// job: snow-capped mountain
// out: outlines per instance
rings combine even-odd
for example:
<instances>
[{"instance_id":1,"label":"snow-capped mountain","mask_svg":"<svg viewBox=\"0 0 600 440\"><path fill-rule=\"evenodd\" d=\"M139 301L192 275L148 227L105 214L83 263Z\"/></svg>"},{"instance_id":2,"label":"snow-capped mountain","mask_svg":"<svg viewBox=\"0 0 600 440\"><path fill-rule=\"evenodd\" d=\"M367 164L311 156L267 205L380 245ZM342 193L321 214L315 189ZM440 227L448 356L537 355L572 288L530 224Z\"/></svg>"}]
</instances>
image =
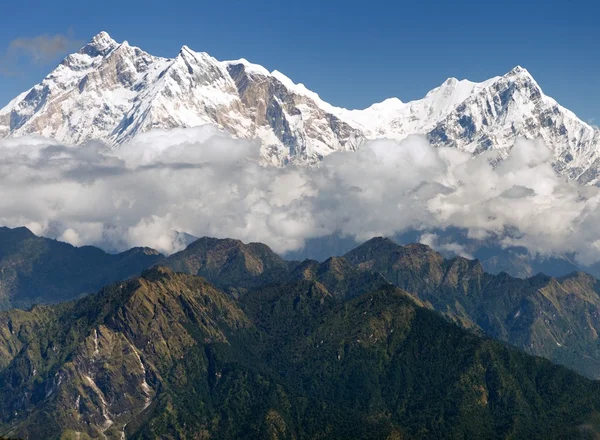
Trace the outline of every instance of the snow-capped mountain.
<instances>
[{"instance_id":1,"label":"snow-capped mountain","mask_svg":"<svg viewBox=\"0 0 600 440\"><path fill-rule=\"evenodd\" d=\"M535 80L524 68L518 66L502 77L492 80L477 92L470 95L456 106L427 133L430 141L436 145L452 146L473 153L477 153L490 149L508 149L513 145L516 137L521 136L531 139L541 138L553 150L555 158L554 165L556 170L572 179L576 179L583 183L595 182L599 179L600 165L600 130L583 122L573 113L560 105L553 99L545 95Z\"/></svg>"},{"instance_id":2,"label":"snow-capped mountain","mask_svg":"<svg viewBox=\"0 0 600 440\"><path fill-rule=\"evenodd\" d=\"M306 162L315 161L335 150L354 149L363 141L361 132L322 108L310 97L295 90L302 89L281 74L270 72L245 60L221 62L203 52L195 52L184 46L174 59L155 57L125 42L119 44L102 31L77 53L70 55L38 85L20 95L0 111L0 136L16 136L37 133L72 145L98 138L117 145L142 132L157 128L189 127L212 123L240 138L260 139L265 159L270 163L281 164L291 159Z\"/></svg>"},{"instance_id":3,"label":"snow-capped mountain","mask_svg":"<svg viewBox=\"0 0 600 440\"><path fill-rule=\"evenodd\" d=\"M220 62L206 53L195 52L184 45L176 57L171 59L153 56L125 42L119 44L102 31L77 53L70 55L40 83L17 97L0 111L0 137L40 134L73 145L97 138L116 146L142 132L157 128L188 127L212 123L237 137L260 140L265 163L280 165L290 162L313 164L335 150L356 150L364 140L383 137L401 139L411 134L425 134L436 145L445 145L476 153L491 149L508 149L517 137L542 138L555 153L555 168L569 177L588 183L595 182L600 174L600 132L577 118L574 114L543 93L537 83L525 69L517 67L505 75L479 83L451 78L419 100L404 103L395 97L362 110L347 110L326 103L316 94L277 71L273 72L244 60Z\"/></svg>"}]
</instances>

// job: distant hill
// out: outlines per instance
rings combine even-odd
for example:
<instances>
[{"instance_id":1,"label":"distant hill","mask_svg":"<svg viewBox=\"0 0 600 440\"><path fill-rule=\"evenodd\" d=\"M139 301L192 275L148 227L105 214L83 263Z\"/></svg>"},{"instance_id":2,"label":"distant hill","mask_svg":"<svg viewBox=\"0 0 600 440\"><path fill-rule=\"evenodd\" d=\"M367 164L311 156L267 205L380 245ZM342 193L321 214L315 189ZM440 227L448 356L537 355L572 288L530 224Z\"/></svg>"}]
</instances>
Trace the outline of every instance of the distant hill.
<instances>
[{"instance_id":1,"label":"distant hill","mask_svg":"<svg viewBox=\"0 0 600 440\"><path fill-rule=\"evenodd\" d=\"M485 272L479 261L462 258L445 259L427 246L419 244L401 246L386 238L374 238L346 254L345 258L356 268L379 273L389 282L412 293L463 326L480 330L489 336L509 343L532 354L545 357L594 378L600 378L600 284L598 280L582 272L576 272L564 277L555 278L540 274L526 279L514 278L504 273L493 275Z\"/></svg>"},{"instance_id":2,"label":"distant hill","mask_svg":"<svg viewBox=\"0 0 600 440\"><path fill-rule=\"evenodd\" d=\"M162 260L164 256L150 248L134 248L120 254L109 254L93 246L75 247L66 243L37 236L24 227L12 229L0 226L0 309L15 307L25 308L37 303L54 303L67 300L99 290L104 285L139 274L144 269Z\"/></svg>"}]
</instances>

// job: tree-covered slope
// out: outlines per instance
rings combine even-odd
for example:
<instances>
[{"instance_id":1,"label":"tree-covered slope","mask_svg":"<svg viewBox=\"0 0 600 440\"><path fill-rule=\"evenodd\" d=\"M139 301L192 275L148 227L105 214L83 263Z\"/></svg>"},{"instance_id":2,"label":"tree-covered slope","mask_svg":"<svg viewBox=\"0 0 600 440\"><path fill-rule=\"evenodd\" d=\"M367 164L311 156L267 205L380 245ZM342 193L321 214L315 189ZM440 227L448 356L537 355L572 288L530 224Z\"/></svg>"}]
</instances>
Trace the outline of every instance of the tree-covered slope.
<instances>
[{"instance_id":1,"label":"tree-covered slope","mask_svg":"<svg viewBox=\"0 0 600 440\"><path fill-rule=\"evenodd\" d=\"M301 263L285 261L265 245L258 243L245 244L237 240L206 238L197 239L184 250L166 258L149 249L137 248L114 256L92 247L77 248L67 244L35 236L25 228L0 228L0 308L28 307L35 303L53 303L72 299L97 290L108 283L128 278L157 263L166 265L175 270L202 276L237 299L258 288L301 280L315 280L324 285L331 295L347 299L387 281L413 294L421 300L463 326L516 346L532 354L542 356L565 365L593 378L600 378L600 287L595 279L580 272L559 279L539 275L526 279L517 279L504 274L493 275L486 273L478 262L459 258L447 260L426 246L417 244L400 246L387 239L374 239L348 253L344 258L331 258L323 263L307 260Z\"/></svg>"},{"instance_id":2,"label":"tree-covered slope","mask_svg":"<svg viewBox=\"0 0 600 440\"><path fill-rule=\"evenodd\" d=\"M417 304L409 294L388 284L371 283L379 278L362 278L362 294L340 282L347 277L360 280L357 271L337 260L315 266L314 275L249 291L238 300L212 286L205 279L159 267L147 271L139 278L115 284L77 301L54 306L37 307L30 311L14 310L0 314L0 347L6 359L0 370L0 435L25 438L206 439L423 438L575 438L594 434L600 401L600 385L540 358L530 356L461 329L434 312Z\"/></svg>"},{"instance_id":3,"label":"tree-covered slope","mask_svg":"<svg viewBox=\"0 0 600 440\"><path fill-rule=\"evenodd\" d=\"M447 260L425 245L417 244L401 246L386 238L374 238L345 255L348 262L360 270L374 271L382 275L386 280L428 302L436 309L464 326L482 330L491 337L507 342L532 354L545 357L594 378L600 377L600 287L598 280L584 273L576 273L560 278L549 277L541 274L525 279L514 278L504 273L493 275L486 273L478 261L465 259L460 257Z\"/></svg>"}]
</instances>

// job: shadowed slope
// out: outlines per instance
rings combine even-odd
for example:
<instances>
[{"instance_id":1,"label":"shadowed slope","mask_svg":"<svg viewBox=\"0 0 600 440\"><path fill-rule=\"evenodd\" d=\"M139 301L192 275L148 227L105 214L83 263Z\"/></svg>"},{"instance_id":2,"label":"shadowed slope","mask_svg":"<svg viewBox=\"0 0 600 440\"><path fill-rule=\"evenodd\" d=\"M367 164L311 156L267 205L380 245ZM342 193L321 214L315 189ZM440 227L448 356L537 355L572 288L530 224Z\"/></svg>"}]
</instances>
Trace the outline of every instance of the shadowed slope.
<instances>
[{"instance_id":1,"label":"shadowed slope","mask_svg":"<svg viewBox=\"0 0 600 440\"><path fill-rule=\"evenodd\" d=\"M507 342L533 354L545 357L575 369L591 377L600 377L600 342L597 335L600 330L600 287L597 280L586 274L576 273L560 278L553 278L540 274L527 279L514 278L504 273L493 275L484 272L478 261L458 257L448 260L425 245L415 244L400 246L385 238L373 238L344 256L355 268L377 272L390 282L408 291L464 326L479 328L491 337Z\"/></svg>"},{"instance_id":2,"label":"shadowed slope","mask_svg":"<svg viewBox=\"0 0 600 440\"><path fill-rule=\"evenodd\" d=\"M116 255L110 254L92 246L76 247L69 244L37 236L25 228L11 228L0 227L0 308L21 307L28 307L36 303L54 303L67 300L96 291L106 284L137 275L144 269L165 258L155 250L147 248L134 248Z\"/></svg>"}]
</instances>

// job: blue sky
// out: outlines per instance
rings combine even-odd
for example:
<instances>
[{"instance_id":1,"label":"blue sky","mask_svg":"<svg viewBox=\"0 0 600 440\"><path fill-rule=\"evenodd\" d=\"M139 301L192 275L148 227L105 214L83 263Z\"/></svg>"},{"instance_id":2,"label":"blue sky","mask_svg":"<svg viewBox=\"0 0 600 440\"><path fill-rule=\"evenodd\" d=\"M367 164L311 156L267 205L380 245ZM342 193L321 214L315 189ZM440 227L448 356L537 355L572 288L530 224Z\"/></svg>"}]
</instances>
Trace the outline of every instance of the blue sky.
<instances>
[{"instance_id":1,"label":"blue sky","mask_svg":"<svg viewBox=\"0 0 600 440\"><path fill-rule=\"evenodd\" d=\"M0 106L41 79L61 58L61 53L47 59L16 58L6 54L12 40L44 34L66 34L73 40L88 40L100 30L106 30L118 41L126 40L155 55L175 56L184 43L196 51L206 51L220 60L244 57L268 68L280 70L297 82L302 82L332 104L360 109L394 95L404 101L419 98L450 76L478 81L502 74L519 64L527 68L546 92L587 121L600 122L600 58L598 54L600 31L597 18L600 8L591 1L438 1L371 1L307 0L300 2L267 0L257 1L220 0L202 1L105 0L94 2L75 0L22 0L4 2L0 16L0 46L3 50L0 81Z\"/></svg>"}]
</instances>

